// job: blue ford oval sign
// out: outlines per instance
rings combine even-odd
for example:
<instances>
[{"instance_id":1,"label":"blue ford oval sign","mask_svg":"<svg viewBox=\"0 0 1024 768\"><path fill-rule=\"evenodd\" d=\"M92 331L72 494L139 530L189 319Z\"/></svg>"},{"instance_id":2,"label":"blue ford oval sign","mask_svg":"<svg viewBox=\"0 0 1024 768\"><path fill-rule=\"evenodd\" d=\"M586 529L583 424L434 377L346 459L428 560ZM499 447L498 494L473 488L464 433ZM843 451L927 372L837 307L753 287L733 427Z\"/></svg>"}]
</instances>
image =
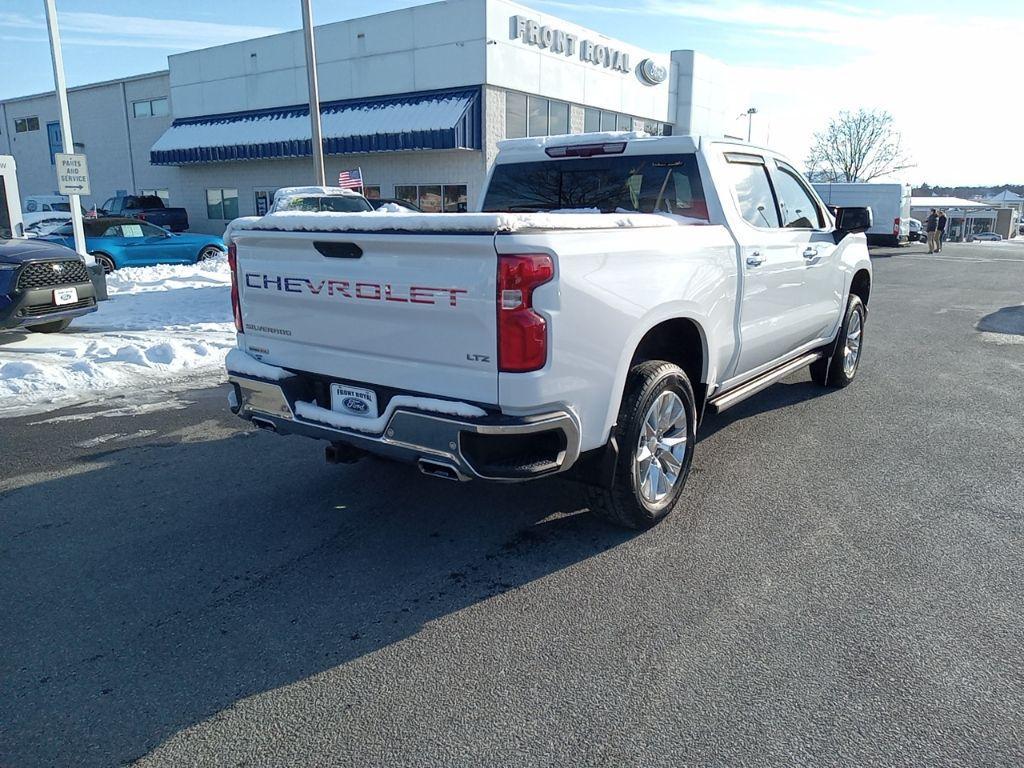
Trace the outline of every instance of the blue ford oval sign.
<instances>
[{"instance_id":1,"label":"blue ford oval sign","mask_svg":"<svg viewBox=\"0 0 1024 768\"><path fill-rule=\"evenodd\" d=\"M667 80L668 72L666 67L649 58L645 58L640 63L638 67L638 73L642 81L650 85L657 85Z\"/></svg>"},{"instance_id":2,"label":"blue ford oval sign","mask_svg":"<svg viewBox=\"0 0 1024 768\"><path fill-rule=\"evenodd\" d=\"M353 397L346 397L342 403L344 408L358 414L365 414L369 409L369 405L363 400Z\"/></svg>"}]
</instances>

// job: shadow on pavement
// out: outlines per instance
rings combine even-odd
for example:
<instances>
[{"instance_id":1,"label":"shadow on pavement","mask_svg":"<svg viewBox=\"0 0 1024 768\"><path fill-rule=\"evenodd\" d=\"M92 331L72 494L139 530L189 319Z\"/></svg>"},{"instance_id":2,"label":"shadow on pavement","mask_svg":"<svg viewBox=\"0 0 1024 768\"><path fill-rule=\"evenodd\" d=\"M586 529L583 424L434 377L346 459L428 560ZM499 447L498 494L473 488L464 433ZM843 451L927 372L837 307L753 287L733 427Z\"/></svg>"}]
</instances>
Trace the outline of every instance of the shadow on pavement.
<instances>
[{"instance_id":1,"label":"shadow on pavement","mask_svg":"<svg viewBox=\"0 0 1024 768\"><path fill-rule=\"evenodd\" d=\"M241 699L313 676L416 634L425 624L572 565L627 541L631 537L580 512L578 487L555 479L521 486L459 485L423 478L413 468L370 460L345 469L323 465L319 444L250 434L202 443L147 446L91 455L84 473L29 485L0 497L0 681L0 765L112 765L138 759L181 730L214 716Z\"/></svg>"},{"instance_id":2,"label":"shadow on pavement","mask_svg":"<svg viewBox=\"0 0 1024 768\"><path fill-rule=\"evenodd\" d=\"M1017 305L1002 308L981 318L976 326L976 330L1011 335L1024 335L1024 305Z\"/></svg>"},{"instance_id":3,"label":"shadow on pavement","mask_svg":"<svg viewBox=\"0 0 1024 768\"><path fill-rule=\"evenodd\" d=\"M836 390L823 387L811 381L788 383L784 381L775 384L730 408L721 414L706 412L698 434L699 441L708 438L740 420L800 403L836 392Z\"/></svg>"}]
</instances>

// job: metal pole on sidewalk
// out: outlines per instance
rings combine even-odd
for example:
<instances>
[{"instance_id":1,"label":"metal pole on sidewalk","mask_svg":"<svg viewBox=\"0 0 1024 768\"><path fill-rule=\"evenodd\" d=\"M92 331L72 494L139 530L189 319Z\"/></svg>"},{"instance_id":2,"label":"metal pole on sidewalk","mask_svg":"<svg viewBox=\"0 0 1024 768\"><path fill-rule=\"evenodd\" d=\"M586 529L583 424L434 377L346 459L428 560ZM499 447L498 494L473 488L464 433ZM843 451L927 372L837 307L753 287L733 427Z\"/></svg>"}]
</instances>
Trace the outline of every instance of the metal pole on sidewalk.
<instances>
[{"instance_id":1,"label":"metal pole on sidewalk","mask_svg":"<svg viewBox=\"0 0 1024 768\"><path fill-rule=\"evenodd\" d=\"M44 0L51 51L56 95L58 101L63 152L74 153L74 145L69 112L65 78L55 0ZM69 204L76 251L83 255L87 254L81 210L80 196L76 194L69 194Z\"/></svg>"},{"instance_id":2,"label":"metal pole on sidewalk","mask_svg":"<svg viewBox=\"0 0 1024 768\"><path fill-rule=\"evenodd\" d=\"M311 4L311 0L302 0L303 30L304 34L310 111L312 152L314 176L314 185L325 186L325 168L324 164L320 114L314 35L314 29Z\"/></svg>"}]
</instances>

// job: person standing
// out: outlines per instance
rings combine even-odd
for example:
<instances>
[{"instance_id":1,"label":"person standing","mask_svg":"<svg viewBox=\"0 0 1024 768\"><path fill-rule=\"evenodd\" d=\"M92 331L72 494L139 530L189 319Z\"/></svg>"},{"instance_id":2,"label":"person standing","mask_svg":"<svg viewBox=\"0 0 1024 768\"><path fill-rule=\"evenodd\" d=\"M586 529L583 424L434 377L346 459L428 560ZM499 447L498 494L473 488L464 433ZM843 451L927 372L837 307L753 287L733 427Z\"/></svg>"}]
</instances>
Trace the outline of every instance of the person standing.
<instances>
[{"instance_id":1,"label":"person standing","mask_svg":"<svg viewBox=\"0 0 1024 768\"><path fill-rule=\"evenodd\" d=\"M937 221L937 237L938 251L942 251L942 246L944 242L945 233L947 222L947 218L944 210L939 212L939 215Z\"/></svg>"},{"instance_id":2,"label":"person standing","mask_svg":"<svg viewBox=\"0 0 1024 768\"><path fill-rule=\"evenodd\" d=\"M938 214L936 209L932 209L925 222L925 230L927 235L928 249L929 255L938 251Z\"/></svg>"}]
</instances>

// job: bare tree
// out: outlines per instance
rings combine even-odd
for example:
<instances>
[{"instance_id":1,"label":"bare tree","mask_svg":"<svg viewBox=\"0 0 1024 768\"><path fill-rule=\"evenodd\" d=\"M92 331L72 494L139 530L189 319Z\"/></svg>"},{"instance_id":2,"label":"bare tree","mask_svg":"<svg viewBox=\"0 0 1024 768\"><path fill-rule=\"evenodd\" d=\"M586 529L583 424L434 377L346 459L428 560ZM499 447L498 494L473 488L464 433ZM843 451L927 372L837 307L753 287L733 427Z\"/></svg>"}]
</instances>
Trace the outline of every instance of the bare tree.
<instances>
[{"instance_id":1,"label":"bare tree","mask_svg":"<svg viewBox=\"0 0 1024 768\"><path fill-rule=\"evenodd\" d=\"M833 182L865 182L915 166L902 148L901 134L895 129L892 114L883 110L866 110L862 108L855 113L843 111L831 120L826 130L814 133L814 142L806 162L809 177L814 181Z\"/></svg>"}]
</instances>

